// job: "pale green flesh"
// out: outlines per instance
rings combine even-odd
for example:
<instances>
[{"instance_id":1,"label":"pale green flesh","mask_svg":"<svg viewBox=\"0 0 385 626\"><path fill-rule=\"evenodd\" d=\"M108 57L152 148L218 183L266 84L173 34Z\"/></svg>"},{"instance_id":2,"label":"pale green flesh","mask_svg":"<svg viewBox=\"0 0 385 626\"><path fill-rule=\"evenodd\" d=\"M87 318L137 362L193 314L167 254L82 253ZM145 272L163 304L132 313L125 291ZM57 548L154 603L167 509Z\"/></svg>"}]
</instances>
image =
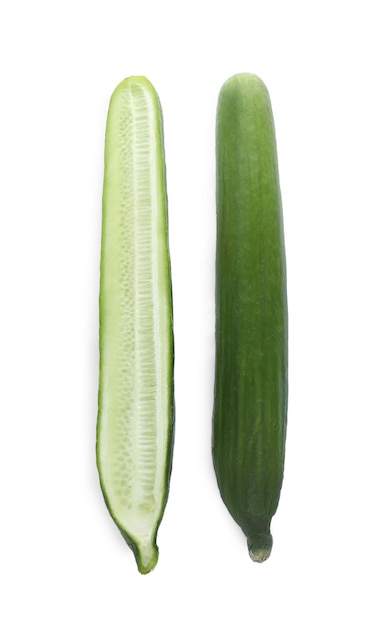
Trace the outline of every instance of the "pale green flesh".
<instances>
[{"instance_id":1,"label":"pale green flesh","mask_svg":"<svg viewBox=\"0 0 385 626\"><path fill-rule=\"evenodd\" d=\"M171 457L173 410L173 350L171 288L167 230L167 206L161 113L158 98L151 84L145 78L133 77L119 84L111 99L106 134L100 303L100 372L97 458L103 493L112 516L135 553L140 571L144 574L155 566L157 559L156 534L166 504Z\"/></svg>"}]
</instances>

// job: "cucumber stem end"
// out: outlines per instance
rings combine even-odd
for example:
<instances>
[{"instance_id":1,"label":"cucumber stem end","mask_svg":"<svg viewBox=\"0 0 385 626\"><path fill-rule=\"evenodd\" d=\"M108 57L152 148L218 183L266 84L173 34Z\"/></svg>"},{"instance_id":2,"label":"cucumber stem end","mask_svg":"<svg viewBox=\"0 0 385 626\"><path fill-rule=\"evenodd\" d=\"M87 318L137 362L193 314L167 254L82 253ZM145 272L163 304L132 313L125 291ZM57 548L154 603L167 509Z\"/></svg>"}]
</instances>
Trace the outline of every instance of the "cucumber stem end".
<instances>
[{"instance_id":1,"label":"cucumber stem end","mask_svg":"<svg viewBox=\"0 0 385 626\"><path fill-rule=\"evenodd\" d=\"M255 562L261 563L267 560L271 553L273 541L271 533L262 533L253 538L248 538L248 546L250 558Z\"/></svg>"},{"instance_id":2,"label":"cucumber stem end","mask_svg":"<svg viewBox=\"0 0 385 626\"><path fill-rule=\"evenodd\" d=\"M149 542L138 545L137 553L135 555L138 569L141 574L147 574L153 570L157 564L158 560L159 551L157 545L154 543Z\"/></svg>"}]
</instances>

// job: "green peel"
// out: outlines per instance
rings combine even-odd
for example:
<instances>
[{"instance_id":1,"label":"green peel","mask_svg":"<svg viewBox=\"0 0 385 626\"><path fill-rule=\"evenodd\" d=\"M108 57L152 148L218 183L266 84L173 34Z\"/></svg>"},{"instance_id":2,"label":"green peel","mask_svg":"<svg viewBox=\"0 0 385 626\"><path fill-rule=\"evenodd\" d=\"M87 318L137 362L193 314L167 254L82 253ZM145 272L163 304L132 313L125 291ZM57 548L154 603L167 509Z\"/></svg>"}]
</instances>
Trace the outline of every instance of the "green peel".
<instances>
[{"instance_id":1,"label":"green peel","mask_svg":"<svg viewBox=\"0 0 385 626\"><path fill-rule=\"evenodd\" d=\"M213 420L213 461L220 493L226 507L247 538L250 557L254 562L264 562L272 550L271 521L278 507L284 471L288 394L288 316L285 249L282 205L279 181L278 160L273 115L268 90L260 77L243 72L228 79L219 93L216 122L217 220L216 279L216 354Z\"/></svg>"}]
</instances>

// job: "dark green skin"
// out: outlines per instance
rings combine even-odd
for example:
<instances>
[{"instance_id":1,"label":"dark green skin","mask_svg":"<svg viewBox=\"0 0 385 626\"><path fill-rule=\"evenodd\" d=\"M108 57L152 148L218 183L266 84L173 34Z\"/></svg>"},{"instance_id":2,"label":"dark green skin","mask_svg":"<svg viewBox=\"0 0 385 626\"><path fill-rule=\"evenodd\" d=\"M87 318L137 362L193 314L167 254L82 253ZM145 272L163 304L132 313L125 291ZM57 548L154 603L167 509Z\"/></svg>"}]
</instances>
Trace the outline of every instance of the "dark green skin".
<instances>
[{"instance_id":1,"label":"dark green skin","mask_svg":"<svg viewBox=\"0 0 385 626\"><path fill-rule=\"evenodd\" d=\"M269 95L263 81L251 74L240 74L229 79L222 88L218 101L216 134L217 186L216 317L216 355L213 424L213 460L221 496L228 509L247 537L251 559L260 562L268 558L272 545L270 523L278 505L283 476L286 431L288 385L288 332L285 252L281 202L274 126Z\"/></svg>"}]
</instances>

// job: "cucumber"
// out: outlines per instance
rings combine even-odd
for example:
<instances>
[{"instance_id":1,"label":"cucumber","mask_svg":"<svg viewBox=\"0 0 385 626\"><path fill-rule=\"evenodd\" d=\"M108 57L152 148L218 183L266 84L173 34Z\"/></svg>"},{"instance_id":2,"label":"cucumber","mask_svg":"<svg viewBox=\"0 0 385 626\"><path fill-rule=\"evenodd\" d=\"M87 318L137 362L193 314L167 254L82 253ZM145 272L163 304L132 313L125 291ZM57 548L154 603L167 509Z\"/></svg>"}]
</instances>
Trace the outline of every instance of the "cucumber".
<instances>
[{"instance_id":1,"label":"cucumber","mask_svg":"<svg viewBox=\"0 0 385 626\"><path fill-rule=\"evenodd\" d=\"M110 100L105 139L105 159L100 277L100 364L97 433L97 463L102 491L110 514L135 555L139 571L144 575L154 568L158 560L157 533L167 501L172 459L174 425L173 336L171 279L168 236L167 198L162 113L158 95L147 78L134 76L124 80L117 86Z\"/></svg>"},{"instance_id":2,"label":"cucumber","mask_svg":"<svg viewBox=\"0 0 385 626\"><path fill-rule=\"evenodd\" d=\"M288 397L288 322L284 233L274 125L269 95L266 86L256 75L244 73L233 76L223 85L218 98L216 130L216 163L217 236L216 259L216 348L212 446L214 467L221 497L232 516L247 537L250 558L258 562L266 561L272 549L271 520L277 509L283 479Z\"/></svg>"}]
</instances>

